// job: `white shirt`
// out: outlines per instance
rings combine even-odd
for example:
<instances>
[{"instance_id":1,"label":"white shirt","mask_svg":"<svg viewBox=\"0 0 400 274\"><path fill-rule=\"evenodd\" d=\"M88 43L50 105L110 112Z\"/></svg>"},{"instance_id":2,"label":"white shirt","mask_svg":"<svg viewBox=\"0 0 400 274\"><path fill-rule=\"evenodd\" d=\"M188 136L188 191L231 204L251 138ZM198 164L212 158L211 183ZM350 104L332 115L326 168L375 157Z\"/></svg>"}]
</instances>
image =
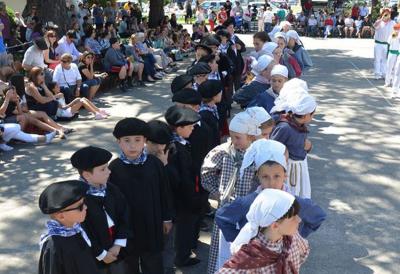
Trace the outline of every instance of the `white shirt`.
<instances>
[{"instance_id":1,"label":"white shirt","mask_svg":"<svg viewBox=\"0 0 400 274\"><path fill-rule=\"evenodd\" d=\"M78 80L82 80L81 74L80 73L76 64L72 63L70 69L66 70L67 69L63 69L61 64L58 64L55 69L53 75L53 81L56 82L62 87L74 86Z\"/></svg>"},{"instance_id":2,"label":"white shirt","mask_svg":"<svg viewBox=\"0 0 400 274\"><path fill-rule=\"evenodd\" d=\"M273 16L274 16L272 12L273 11L266 10L268 11L265 11L263 15L264 23L272 23L273 21Z\"/></svg>"},{"instance_id":3,"label":"white shirt","mask_svg":"<svg viewBox=\"0 0 400 274\"><path fill-rule=\"evenodd\" d=\"M375 27L375 32L374 39L381 42L387 42L393 30L393 27L395 23L393 20L391 20L386 23L382 21L380 21L377 25L373 26Z\"/></svg>"},{"instance_id":4,"label":"white shirt","mask_svg":"<svg viewBox=\"0 0 400 274\"><path fill-rule=\"evenodd\" d=\"M316 19L314 18L309 18L308 21L308 25L311 26L317 26L318 23Z\"/></svg>"},{"instance_id":5,"label":"white shirt","mask_svg":"<svg viewBox=\"0 0 400 274\"><path fill-rule=\"evenodd\" d=\"M72 55L74 61L79 59L79 58L82 53L79 52L72 41L70 44L66 42L66 38L65 36L58 41L58 46L55 51L60 56L65 53L68 53Z\"/></svg>"},{"instance_id":6,"label":"white shirt","mask_svg":"<svg viewBox=\"0 0 400 274\"><path fill-rule=\"evenodd\" d=\"M390 46L390 50L399 50L400 48L400 36L394 37L390 36L388 42Z\"/></svg>"},{"instance_id":7,"label":"white shirt","mask_svg":"<svg viewBox=\"0 0 400 274\"><path fill-rule=\"evenodd\" d=\"M22 65L35 66L39 67L43 69L47 67L44 61L43 51L39 49L34 45L30 46L26 52L25 51L24 58L22 64Z\"/></svg>"},{"instance_id":8,"label":"white shirt","mask_svg":"<svg viewBox=\"0 0 400 274\"><path fill-rule=\"evenodd\" d=\"M345 18L344 23L345 23L345 27L353 27L354 21L352 18Z\"/></svg>"}]
</instances>

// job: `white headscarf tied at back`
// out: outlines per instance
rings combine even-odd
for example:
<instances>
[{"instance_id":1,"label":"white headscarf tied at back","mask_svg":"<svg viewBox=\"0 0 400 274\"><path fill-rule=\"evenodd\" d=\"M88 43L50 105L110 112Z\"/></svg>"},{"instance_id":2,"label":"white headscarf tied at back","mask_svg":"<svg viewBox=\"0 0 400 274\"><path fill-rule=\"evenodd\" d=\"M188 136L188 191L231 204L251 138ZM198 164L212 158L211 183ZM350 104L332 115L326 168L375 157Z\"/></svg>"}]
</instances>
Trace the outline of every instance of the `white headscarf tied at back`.
<instances>
[{"instance_id":1,"label":"white headscarf tied at back","mask_svg":"<svg viewBox=\"0 0 400 274\"><path fill-rule=\"evenodd\" d=\"M283 38L287 44L287 38L285 33L281 32L278 32L274 34L274 39L276 43L278 39L279 38Z\"/></svg>"},{"instance_id":2,"label":"white headscarf tied at back","mask_svg":"<svg viewBox=\"0 0 400 274\"><path fill-rule=\"evenodd\" d=\"M274 42L266 42L263 46L262 51L266 53L265 54L269 55L269 56L273 57L273 52L278 46L278 44Z\"/></svg>"},{"instance_id":3,"label":"white headscarf tied at back","mask_svg":"<svg viewBox=\"0 0 400 274\"><path fill-rule=\"evenodd\" d=\"M275 101L275 106L271 109L271 113L284 111L289 112L300 115L304 115L312 112L317 108L317 104L313 96L309 95L307 83L304 81L296 78L288 81L284 85L278 97Z\"/></svg>"},{"instance_id":4,"label":"white headscarf tied at back","mask_svg":"<svg viewBox=\"0 0 400 274\"><path fill-rule=\"evenodd\" d=\"M290 30L287 32L286 33L287 40L288 42L291 37L293 39L297 42L295 43L301 44L301 42L299 34L294 30Z\"/></svg>"},{"instance_id":5,"label":"white headscarf tied at back","mask_svg":"<svg viewBox=\"0 0 400 274\"><path fill-rule=\"evenodd\" d=\"M240 249L242 245L249 243L251 239L257 236L260 227L262 228L267 227L278 220L288 212L296 198L294 196L281 190L271 189L264 189L256 198L250 207L249 211L246 216L248 222L240 231L237 237L231 245L231 252L236 253Z\"/></svg>"},{"instance_id":6,"label":"white headscarf tied at back","mask_svg":"<svg viewBox=\"0 0 400 274\"><path fill-rule=\"evenodd\" d=\"M242 177L244 170L248 167L254 162L257 170L259 169L261 165L268 161L273 161L279 164L286 170L287 168L287 163L285 155L286 146L279 142L274 140L260 139L251 144L251 146L247 149L243 159L242 164L240 170L240 176Z\"/></svg>"},{"instance_id":7,"label":"white headscarf tied at back","mask_svg":"<svg viewBox=\"0 0 400 274\"><path fill-rule=\"evenodd\" d=\"M258 75L264 70L268 67L268 66L273 60L274 59L270 56L265 54L266 55L261 55L257 60L252 62L251 67L252 67L252 71L251 71L254 75Z\"/></svg>"},{"instance_id":8,"label":"white headscarf tied at back","mask_svg":"<svg viewBox=\"0 0 400 274\"><path fill-rule=\"evenodd\" d=\"M266 110L262 107L257 107L250 107L245 110L245 112L249 114L251 117L257 121L259 127L264 123L272 119L271 117Z\"/></svg>"},{"instance_id":9,"label":"white headscarf tied at back","mask_svg":"<svg viewBox=\"0 0 400 274\"><path fill-rule=\"evenodd\" d=\"M255 118L251 116L247 112L243 111L235 115L230 122L229 126L229 130L237 133L246 134L254 136L258 136L261 135L261 131L259 128L258 120Z\"/></svg>"}]
</instances>

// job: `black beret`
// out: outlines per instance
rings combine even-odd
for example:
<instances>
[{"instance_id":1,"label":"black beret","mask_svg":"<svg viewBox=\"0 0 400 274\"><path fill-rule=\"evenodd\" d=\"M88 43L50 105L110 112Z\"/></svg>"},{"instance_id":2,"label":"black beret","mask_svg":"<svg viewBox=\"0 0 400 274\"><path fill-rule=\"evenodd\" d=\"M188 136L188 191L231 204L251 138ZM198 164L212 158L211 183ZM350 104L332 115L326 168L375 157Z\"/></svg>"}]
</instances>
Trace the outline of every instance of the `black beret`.
<instances>
[{"instance_id":1,"label":"black beret","mask_svg":"<svg viewBox=\"0 0 400 274\"><path fill-rule=\"evenodd\" d=\"M110 45L112 45L119 41L118 38L112 37L111 39L110 37L109 43L110 41Z\"/></svg>"},{"instance_id":2,"label":"black beret","mask_svg":"<svg viewBox=\"0 0 400 274\"><path fill-rule=\"evenodd\" d=\"M208 80L199 85L198 90L199 93L201 94L202 98L211 98L222 92L222 85L220 80Z\"/></svg>"},{"instance_id":3,"label":"black beret","mask_svg":"<svg viewBox=\"0 0 400 274\"><path fill-rule=\"evenodd\" d=\"M141 135L145 137L147 137L149 132L149 128L147 123L145 121L135 118L127 118L120 120L116 125L113 131L113 133L114 137L118 139L125 136Z\"/></svg>"},{"instance_id":4,"label":"black beret","mask_svg":"<svg viewBox=\"0 0 400 274\"><path fill-rule=\"evenodd\" d=\"M33 42L34 42L34 43L40 50L44 50L48 49L47 43L46 42L44 38L42 37L37 37L39 38L35 38Z\"/></svg>"},{"instance_id":5,"label":"black beret","mask_svg":"<svg viewBox=\"0 0 400 274\"><path fill-rule=\"evenodd\" d=\"M148 122L149 127L150 131L149 130L148 140L158 144L168 144L171 142L172 138L172 132L169 126L164 122L158 120L155 120Z\"/></svg>"},{"instance_id":6,"label":"black beret","mask_svg":"<svg viewBox=\"0 0 400 274\"><path fill-rule=\"evenodd\" d=\"M189 108L182 107L178 106L172 106L167 110L165 114L165 118L168 124L174 126L184 126L193 124L199 121L200 119L200 115L195 111Z\"/></svg>"},{"instance_id":7,"label":"black beret","mask_svg":"<svg viewBox=\"0 0 400 274\"><path fill-rule=\"evenodd\" d=\"M201 104L202 98L201 94L197 91L191 88L185 88L175 93L172 98L172 102L183 103L181 104L199 105Z\"/></svg>"},{"instance_id":8,"label":"black beret","mask_svg":"<svg viewBox=\"0 0 400 274\"><path fill-rule=\"evenodd\" d=\"M71 180L67 181L64 181L51 184L44 189L39 198L39 207L41 211L45 214L50 214L55 213L75 203L85 196L88 189L88 185L82 181L75 180Z\"/></svg>"},{"instance_id":9,"label":"black beret","mask_svg":"<svg viewBox=\"0 0 400 274\"><path fill-rule=\"evenodd\" d=\"M210 54L212 53L212 49L208 46L204 44L198 44L195 46L195 50L198 50L196 49L201 48L207 51L209 55Z\"/></svg>"},{"instance_id":10,"label":"black beret","mask_svg":"<svg viewBox=\"0 0 400 274\"><path fill-rule=\"evenodd\" d=\"M87 146L77 151L72 155L70 159L72 166L80 170L89 170L94 168L105 164L109 162L113 155L108 151L104 149L92 146Z\"/></svg>"},{"instance_id":11,"label":"black beret","mask_svg":"<svg viewBox=\"0 0 400 274\"><path fill-rule=\"evenodd\" d=\"M190 75L184 74L186 75L179 75L174 78L171 84L171 91L173 94L183 89L187 85L193 82L193 77Z\"/></svg>"},{"instance_id":12,"label":"black beret","mask_svg":"<svg viewBox=\"0 0 400 274\"><path fill-rule=\"evenodd\" d=\"M210 66L206 63L202 62L198 62L190 68L189 68L187 72L188 74L193 76L203 74L208 74L212 71L211 70Z\"/></svg>"},{"instance_id":13,"label":"black beret","mask_svg":"<svg viewBox=\"0 0 400 274\"><path fill-rule=\"evenodd\" d=\"M209 47L210 46L218 46L220 45L220 41L213 35L210 35L206 37L200 42L203 44Z\"/></svg>"},{"instance_id":14,"label":"black beret","mask_svg":"<svg viewBox=\"0 0 400 274\"><path fill-rule=\"evenodd\" d=\"M222 28L220 29L215 33L219 36L227 37L228 39L232 36L231 35L226 29Z\"/></svg>"}]
</instances>

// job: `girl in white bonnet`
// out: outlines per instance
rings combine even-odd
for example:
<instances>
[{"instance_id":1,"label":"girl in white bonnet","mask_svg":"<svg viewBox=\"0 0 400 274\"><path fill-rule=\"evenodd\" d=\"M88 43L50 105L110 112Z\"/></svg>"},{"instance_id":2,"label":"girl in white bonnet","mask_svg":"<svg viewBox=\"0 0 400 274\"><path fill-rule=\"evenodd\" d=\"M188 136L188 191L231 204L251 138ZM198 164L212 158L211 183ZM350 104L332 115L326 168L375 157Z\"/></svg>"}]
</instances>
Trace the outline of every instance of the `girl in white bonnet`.
<instances>
[{"instance_id":1,"label":"girl in white bonnet","mask_svg":"<svg viewBox=\"0 0 400 274\"><path fill-rule=\"evenodd\" d=\"M204 161L201 171L201 178L202 186L210 193L210 197L219 201L219 207L234 198L247 195L251 189L255 170L249 167L239 179L239 171L246 149L262 134L260 127L264 119L251 115L247 112L240 112L234 116L229 125L230 137L227 142L216 147L208 153ZM214 224L209 255L208 273L213 274L218 270L217 263L219 256L219 250L226 250L223 246L227 244L216 225Z\"/></svg>"},{"instance_id":2,"label":"girl in white bonnet","mask_svg":"<svg viewBox=\"0 0 400 274\"><path fill-rule=\"evenodd\" d=\"M279 96L275 101L275 106L272 108L271 113L278 113L277 118L276 125L271 134L270 139L278 141L284 144L287 148L289 152L288 179L288 184L292 194L305 198L311 198L311 187L308 169L307 154L312 149L312 145L309 139L307 138L308 134L307 124L311 122L317 106L315 99L309 94L307 85L305 81L298 79L292 79L284 84Z\"/></svg>"}]
</instances>

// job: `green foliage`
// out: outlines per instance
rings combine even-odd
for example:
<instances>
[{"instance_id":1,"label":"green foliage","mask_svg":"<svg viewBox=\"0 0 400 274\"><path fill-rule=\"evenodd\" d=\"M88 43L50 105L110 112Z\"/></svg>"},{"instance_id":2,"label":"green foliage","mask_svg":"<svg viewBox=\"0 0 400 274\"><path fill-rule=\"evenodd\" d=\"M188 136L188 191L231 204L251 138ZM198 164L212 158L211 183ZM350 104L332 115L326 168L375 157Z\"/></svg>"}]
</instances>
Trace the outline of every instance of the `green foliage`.
<instances>
[{"instance_id":1,"label":"green foliage","mask_svg":"<svg viewBox=\"0 0 400 274\"><path fill-rule=\"evenodd\" d=\"M380 14L382 7L381 1L377 1L376 5L372 8L371 14L372 20L373 22L377 20L377 19L380 15Z\"/></svg>"},{"instance_id":2,"label":"green foliage","mask_svg":"<svg viewBox=\"0 0 400 274\"><path fill-rule=\"evenodd\" d=\"M7 15L11 18L12 18L13 21L15 21L15 14L13 10L9 7L7 5L6 9Z\"/></svg>"},{"instance_id":3,"label":"green foliage","mask_svg":"<svg viewBox=\"0 0 400 274\"><path fill-rule=\"evenodd\" d=\"M95 3L101 4L100 5L100 6L105 7L107 2L109 1L113 4L117 1L115 0L89 0L88 3L90 7Z\"/></svg>"}]
</instances>

